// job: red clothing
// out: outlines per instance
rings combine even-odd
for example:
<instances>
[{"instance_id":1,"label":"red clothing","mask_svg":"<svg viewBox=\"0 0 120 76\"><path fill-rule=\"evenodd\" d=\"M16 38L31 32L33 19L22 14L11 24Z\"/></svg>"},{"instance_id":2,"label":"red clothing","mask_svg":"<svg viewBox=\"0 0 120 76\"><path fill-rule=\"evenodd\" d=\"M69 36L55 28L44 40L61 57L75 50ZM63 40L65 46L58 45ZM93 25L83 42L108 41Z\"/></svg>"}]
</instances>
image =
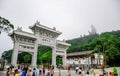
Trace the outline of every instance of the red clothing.
<instances>
[{"instance_id":1,"label":"red clothing","mask_svg":"<svg viewBox=\"0 0 120 76\"><path fill-rule=\"evenodd\" d=\"M105 76L102 74L98 75L101 76Z\"/></svg>"},{"instance_id":2,"label":"red clothing","mask_svg":"<svg viewBox=\"0 0 120 76\"><path fill-rule=\"evenodd\" d=\"M43 70L45 70L45 67L43 67Z\"/></svg>"},{"instance_id":3,"label":"red clothing","mask_svg":"<svg viewBox=\"0 0 120 76\"><path fill-rule=\"evenodd\" d=\"M70 66L68 66L68 70L70 70Z\"/></svg>"}]
</instances>

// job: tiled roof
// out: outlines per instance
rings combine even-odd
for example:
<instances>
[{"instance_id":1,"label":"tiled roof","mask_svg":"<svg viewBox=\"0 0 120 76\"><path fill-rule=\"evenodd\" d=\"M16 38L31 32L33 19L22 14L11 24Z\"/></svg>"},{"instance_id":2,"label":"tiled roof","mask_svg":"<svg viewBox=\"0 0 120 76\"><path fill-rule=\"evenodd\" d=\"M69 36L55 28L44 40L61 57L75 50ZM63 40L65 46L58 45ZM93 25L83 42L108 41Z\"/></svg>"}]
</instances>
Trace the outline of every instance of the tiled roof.
<instances>
[{"instance_id":1,"label":"tiled roof","mask_svg":"<svg viewBox=\"0 0 120 76\"><path fill-rule=\"evenodd\" d=\"M40 24L41 23L37 22L33 25L28 27L31 29L35 27L36 26L43 29L48 30L55 33L58 33L59 35L63 33L61 32L60 32L55 29L50 28Z\"/></svg>"},{"instance_id":2,"label":"tiled roof","mask_svg":"<svg viewBox=\"0 0 120 76\"><path fill-rule=\"evenodd\" d=\"M28 32L22 31L18 31L16 30L12 33L8 35L17 34L23 36L34 38L36 39L36 36L33 34Z\"/></svg>"},{"instance_id":3,"label":"tiled roof","mask_svg":"<svg viewBox=\"0 0 120 76\"><path fill-rule=\"evenodd\" d=\"M85 51L72 53L67 53L67 56L76 56L81 55L90 54L94 51L92 50L88 51Z\"/></svg>"},{"instance_id":4,"label":"tiled roof","mask_svg":"<svg viewBox=\"0 0 120 76\"><path fill-rule=\"evenodd\" d=\"M63 45L70 46L72 45L63 41L57 40L57 44L62 44Z\"/></svg>"}]
</instances>

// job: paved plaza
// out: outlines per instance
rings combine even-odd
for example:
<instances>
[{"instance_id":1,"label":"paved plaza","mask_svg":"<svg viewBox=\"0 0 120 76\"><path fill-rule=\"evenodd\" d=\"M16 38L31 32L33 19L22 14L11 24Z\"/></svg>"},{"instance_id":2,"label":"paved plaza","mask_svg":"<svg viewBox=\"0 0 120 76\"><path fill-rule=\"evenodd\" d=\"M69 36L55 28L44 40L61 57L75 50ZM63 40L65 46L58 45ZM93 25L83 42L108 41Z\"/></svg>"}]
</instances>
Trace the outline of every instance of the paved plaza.
<instances>
[{"instance_id":1,"label":"paved plaza","mask_svg":"<svg viewBox=\"0 0 120 76\"><path fill-rule=\"evenodd\" d=\"M60 70L60 73L59 70L55 70L54 76L69 76L68 71L66 70ZM95 69L94 72L90 73L90 76L99 76L101 73L102 75L102 73L101 69ZM77 73L73 70L70 71L71 76L85 76L85 72L83 71L82 73L84 74L82 75L75 74ZM6 71L0 71L0 76L7 76L5 75ZM112 68L108 68L106 69L105 69L108 74L110 73L108 72L112 72ZM116 68L118 69L118 73L119 75L117 76L120 76L120 68ZM105 75L108 76L110 75ZM39 75L38 74L38 76L39 76Z\"/></svg>"}]
</instances>

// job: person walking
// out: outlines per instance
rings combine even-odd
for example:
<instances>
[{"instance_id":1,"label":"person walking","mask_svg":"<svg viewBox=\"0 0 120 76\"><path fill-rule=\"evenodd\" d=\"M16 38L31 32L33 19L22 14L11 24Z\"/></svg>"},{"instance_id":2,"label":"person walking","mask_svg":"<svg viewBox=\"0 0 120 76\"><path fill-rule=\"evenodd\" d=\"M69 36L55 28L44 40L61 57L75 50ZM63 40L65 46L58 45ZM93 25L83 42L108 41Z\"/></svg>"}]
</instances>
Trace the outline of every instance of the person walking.
<instances>
[{"instance_id":1,"label":"person walking","mask_svg":"<svg viewBox=\"0 0 120 76\"><path fill-rule=\"evenodd\" d=\"M21 73L21 76L25 76L26 75L25 70L24 68Z\"/></svg>"},{"instance_id":2,"label":"person walking","mask_svg":"<svg viewBox=\"0 0 120 76\"><path fill-rule=\"evenodd\" d=\"M33 71L32 76L37 76L37 73L36 68L33 68Z\"/></svg>"},{"instance_id":3,"label":"person walking","mask_svg":"<svg viewBox=\"0 0 120 76\"><path fill-rule=\"evenodd\" d=\"M88 70L85 76L90 76Z\"/></svg>"},{"instance_id":4,"label":"person walking","mask_svg":"<svg viewBox=\"0 0 120 76\"><path fill-rule=\"evenodd\" d=\"M46 76L51 76L49 67L48 70L46 74Z\"/></svg>"},{"instance_id":5,"label":"person walking","mask_svg":"<svg viewBox=\"0 0 120 76\"><path fill-rule=\"evenodd\" d=\"M32 76L32 72L31 69L28 69L27 74L26 72L26 76Z\"/></svg>"},{"instance_id":6,"label":"person walking","mask_svg":"<svg viewBox=\"0 0 120 76\"><path fill-rule=\"evenodd\" d=\"M19 76L19 73L17 69L14 71L14 76Z\"/></svg>"},{"instance_id":7,"label":"person walking","mask_svg":"<svg viewBox=\"0 0 120 76\"><path fill-rule=\"evenodd\" d=\"M6 74L6 76L10 76L11 75L11 71L10 68L8 68Z\"/></svg>"},{"instance_id":8,"label":"person walking","mask_svg":"<svg viewBox=\"0 0 120 76\"><path fill-rule=\"evenodd\" d=\"M39 70L39 75L42 75L42 69L40 65Z\"/></svg>"},{"instance_id":9,"label":"person walking","mask_svg":"<svg viewBox=\"0 0 120 76\"><path fill-rule=\"evenodd\" d=\"M69 64L67 68L68 72L68 76L71 76L70 70L71 68Z\"/></svg>"},{"instance_id":10,"label":"person walking","mask_svg":"<svg viewBox=\"0 0 120 76\"><path fill-rule=\"evenodd\" d=\"M43 73L45 76L45 67L43 65L42 71L43 69Z\"/></svg>"},{"instance_id":11,"label":"person walking","mask_svg":"<svg viewBox=\"0 0 120 76\"><path fill-rule=\"evenodd\" d=\"M50 68L50 72L51 76L55 75L54 74L54 69L52 68Z\"/></svg>"}]
</instances>

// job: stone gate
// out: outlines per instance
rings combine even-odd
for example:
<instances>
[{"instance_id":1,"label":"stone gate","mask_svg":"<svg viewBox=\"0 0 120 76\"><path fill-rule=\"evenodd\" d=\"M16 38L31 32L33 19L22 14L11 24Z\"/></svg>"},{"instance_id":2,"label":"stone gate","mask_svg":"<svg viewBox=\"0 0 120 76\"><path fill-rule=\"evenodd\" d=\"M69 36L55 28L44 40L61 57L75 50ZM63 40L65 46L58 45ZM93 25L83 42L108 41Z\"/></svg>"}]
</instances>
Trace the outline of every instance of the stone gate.
<instances>
[{"instance_id":1,"label":"stone gate","mask_svg":"<svg viewBox=\"0 0 120 76\"><path fill-rule=\"evenodd\" d=\"M43 45L48 46L52 48L52 65L56 66L56 58L58 55L62 57L63 64L65 67L66 63L66 51L70 45L71 44L69 44L64 41L57 40L57 37L61 34L63 34L55 29L57 28L50 28L43 25L42 25L37 21L33 26L29 26L29 27L32 31L33 33L26 32L21 29L23 28L17 28L17 30L15 30L10 34L8 35L12 38L14 45L13 51L11 64L15 65L16 67L17 63L18 54L22 52L27 52L32 55L32 60L31 64L32 66L36 66L37 58L37 49L39 45Z\"/></svg>"}]
</instances>

